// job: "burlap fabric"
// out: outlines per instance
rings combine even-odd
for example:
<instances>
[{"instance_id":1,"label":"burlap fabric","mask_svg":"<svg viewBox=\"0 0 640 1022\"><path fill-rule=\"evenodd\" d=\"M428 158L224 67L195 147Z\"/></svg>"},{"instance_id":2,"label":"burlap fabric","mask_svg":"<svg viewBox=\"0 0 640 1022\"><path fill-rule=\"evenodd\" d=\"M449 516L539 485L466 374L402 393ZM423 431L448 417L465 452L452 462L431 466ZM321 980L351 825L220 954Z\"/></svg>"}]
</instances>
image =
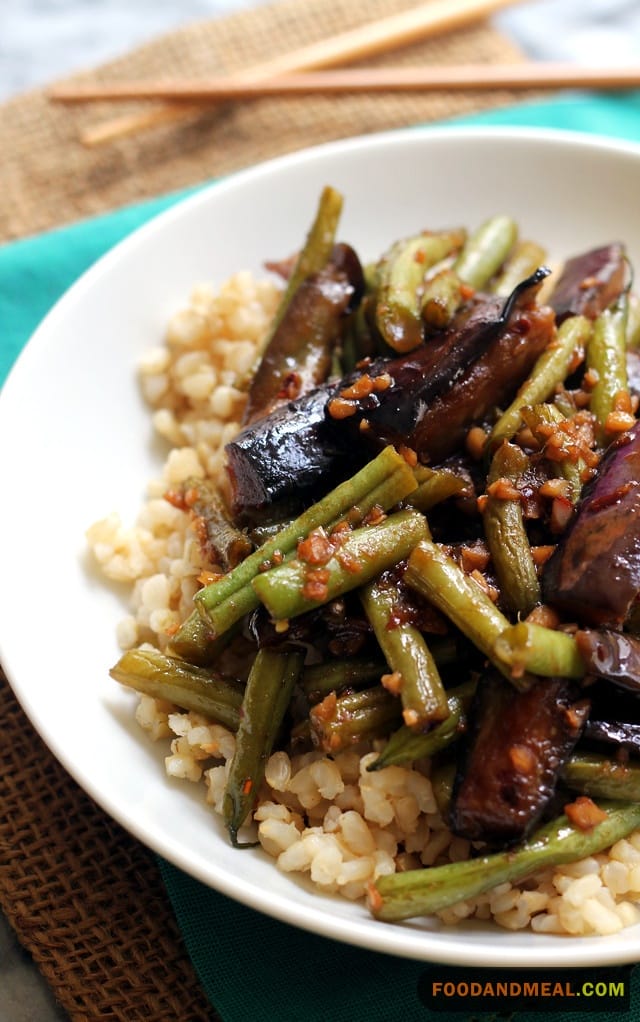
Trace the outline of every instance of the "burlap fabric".
<instances>
[{"instance_id":1,"label":"burlap fabric","mask_svg":"<svg viewBox=\"0 0 640 1022\"><path fill-rule=\"evenodd\" d=\"M0 711L4 734L0 747L0 903L24 947L30 952L63 1008L76 1022L104 1018L133 1022L193 1022L218 1017L207 1003L185 951L153 856L100 811L55 761L26 720L4 678L0 674ZM12 100L0 109L0 239L9 240L202 181L275 155L334 138L451 116L514 99L509 93L406 96L282 99L230 105L93 151L78 144L79 131L114 110L53 108L40 90ZM238 69L412 4L395 0L286 0L278 4L179 31L91 73L100 78L198 74ZM410 47L387 58L394 62L506 61L519 58L513 47L486 25Z\"/></svg>"},{"instance_id":2,"label":"burlap fabric","mask_svg":"<svg viewBox=\"0 0 640 1022\"><path fill-rule=\"evenodd\" d=\"M363 97L273 99L222 105L193 118L99 148L87 149L77 141L84 128L137 108L134 104L69 108L52 105L41 90L8 101L0 110L0 240L18 237L161 193L168 192L232 171L266 158L332 139L465 113L513 99L508 93L415 94ZM224 19L193 25L141 48L89 74L93 80L170 76L197 76L243 68L362 23L416 5L406 0L287 0ZM394 53L384 60L396 63L436 63L493 62L519 59L515 49L488 26L483 26L444 35Z\"/></svg>"}]
</instances>

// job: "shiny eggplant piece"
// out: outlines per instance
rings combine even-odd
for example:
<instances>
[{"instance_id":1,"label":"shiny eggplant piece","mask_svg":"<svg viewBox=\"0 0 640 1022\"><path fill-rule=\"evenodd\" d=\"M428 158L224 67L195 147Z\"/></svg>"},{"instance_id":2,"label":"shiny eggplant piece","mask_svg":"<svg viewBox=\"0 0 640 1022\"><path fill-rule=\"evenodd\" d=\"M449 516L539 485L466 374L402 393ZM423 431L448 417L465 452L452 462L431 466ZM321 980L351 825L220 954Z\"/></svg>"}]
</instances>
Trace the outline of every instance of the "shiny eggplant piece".
<instances>
[{"instance_id":1,"label":"shiny eggplant piece","mask_svg":"<svg viewBox=\"0 0 640 1022\"><path fill-rule=\"evenodd\" d=\"M601 720L589 720L585 726L584 733L584 738L592 744L613 746L636 756L640 756L640 724L636 723Z\"/></svg>"},{"instance_id":2,"label":"shiny eggplant piece","mask_svg":"<svg viewBox=\"0 0 640 1022\"><path fill-rule=\"evenodd\" d=\"M469 839L501 844L515 842L526 836L539 820L554 791L558 775L580 736L589 708L588 700L582 698L570 680L558 678L540 679L528 690L520 691L495 672L481 677L470 715L470 729L466 740L466 752L456 775L450 812L450 823L454 833Z\"/></svg>"},{"instance_id":3,"label":"shiny eggplant piece","mask_svg":"<svg viewBox=\"0 0 640 1022\"><path fill-rule=\"evenodd\" d=\"M519 285L506 301L495 296L478 296L457 316L452 326L437 339L397 359L379 359L336 382L288 404L243 430L226 448L236 514L310 490L328 476L337 480L389 442L414 447L422 461L438 462L453 452L460 443L467 427L494 406L508 400L554 334L552 310L535 306L535 294L549 270L542 268Z\"/></svg>"},{"instance_id":4,"label":"shiny eggplant piece","mask_svg":"<svg viewBox=\"0 0 640 1022\"><path fill-rule=\"evenodd\" d=\"M600 630L584 629L578 631L575 636L579 651L585 663L587 674L606 679L625 689L640 693L640 637L609 630Z\"/></svg>"},{"instance_id":5,"label":"shiny eggplant piece","mask_svg":"<svg viewBox=\"0 0 640 1022\"><path fill-rule=\"evenodd\" d=\"M345 316L355 307L365 289L363 271L355 251L349 246L343 244L334 246L331 259L326 268L307 277L296 289L279 324L273 334L251 381L243 422L248 424L267 414L279 405L308 393L326 381L330 372L333 349L340 336Z\"/></svg>"},{"instance_id":6,"label":"shiny eggplant piece","mask_svg":"<svg viewBox=\"0 0 640 1022\"><path fill-rule=\"evenodd\" d=\"M573 315L582 315L594 320L617 298L624 288L625 280L625 249L621 243L614 243L596 248L572 258L566 262L549 301L556 314L558 323Z\"/></svg>"},{"instance_id":7,"label":"shiny eggplant piece","mask_svg":"<svg viewBox=\"0 0 640 1022\"><path fill-rule=\"evenodd\" d=\"M575 517L561 538L552 556L545 564L542 579L543 599L581 624L617 629L622 627L640 590L640 422L621 436L607 449L592 481L586 485Z\"/></svg>"}]
</instances>

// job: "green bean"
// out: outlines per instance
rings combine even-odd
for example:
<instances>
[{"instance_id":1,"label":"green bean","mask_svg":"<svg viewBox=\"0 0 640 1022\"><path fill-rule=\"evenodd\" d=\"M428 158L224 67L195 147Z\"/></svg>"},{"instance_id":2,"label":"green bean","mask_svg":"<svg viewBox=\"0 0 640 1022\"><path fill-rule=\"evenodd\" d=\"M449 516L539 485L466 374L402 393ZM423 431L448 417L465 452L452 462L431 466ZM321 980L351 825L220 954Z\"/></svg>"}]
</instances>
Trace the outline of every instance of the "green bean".
<instances>
[{"instance_id":1,"label":"green bean","mask_svg":"<svg viewBox=\"0 0 640 1022\"><path fill-rule=\"evenodd\" d=\"M141 693L170 702L183 709L197 712L235 731L238 727L243 694L241 686L213 671L192 665L154 650L128 650L110 671L110 676L120 683Z\"/></svg>"},{"instance_id":2,"label":"green bean","mask_svg":"<svg viewBox=\"0 0 640 1022\"><path fill-rule=\"evenodd\" d=\"M509 216L497 215L484 222L467 240L453 267L462 281L477 290L485 287L503 264L511 251L517 239L517 225Z\"/></svg>"},{"instance_id":3,"label":"green bean","mask_svg":"<svg viewBox=\"0 0 640 1022\"><path fill-rule=\"evenodd\" d=\"M636 762L619 762L594 753L587 754L574 754L565 765L562 771L562 778L567 787L588 795L616 800L640 802L640 764Z\"/></svg>"},{"instance_id":4,"label":"green bean","mask_svg":"<svg viewBox=\"0 0 640 1022\"><path fill-rule=\"evenodd\" d=\"M420 301L420 310L423 321L428 328L436 330L445 328L451 321L464 299L465 287L458 274L450 267L440 271L428 279L424 287Z\"/></svg>"},{"instance_id":5,"label":"green bean","mask_svg":"<svg viewBox=\"0 0 640 1022\"><path fill-rule=\"evenodd\" d=\"M432 469L426 466L419 466L414 470L419 487L411 494L407 501L412 506L423 512L427 512L434 506L450 497L460 495L468 490L469 484L463 477L448 469Z\"/></svg>"},{"instance_id":6,"label":"green bean","mask_svg":"<svg viewBox=\"0 0 640 1022\"><path fill-rule=\"evenodd\" d=\"M529 407L522 408L522 418L525 424L531 431L536 440L541 444L544 454L544 448L549 438L548 426L554 427L558 424L566 421L566 417L556 404L546 403L542 403ZM583 473L586 467L584 460L578 457L575 461L567 457L553 463L559 474L569 485L569 498L574 505L579 501L582 492L583 482Z\"/></svg>"},{"instance_id":7,"label":"green bean","mask_svg":"<svg viewBox=\"0 0 640 1022\"><path fill-rule=\"evenodd\" d=\"M536 269L544 264L546 259L546 252L540 245L532 241L522 240L516 244L506 261L499 275L494 282L490 290L499 296L508 297L516 287L520 283L532 274Z\"/></svg>"},{"instance_id":8,"label":"green bean","mask_svg":"<svg viewBox=\"0 0 640 1022\"><path fill-rule=\"evenodd\" d=\"M518 687L528 687L530 679L524 675L514 677L505 664L496 657L495 645L498 638L509 626L509 621L498 609L480 586L466 575L453 559L434 543L427 541L421 541L410 556L404 578L406 582L449 618L472 643L482 652Z\"/></svg>"},{"instance_id":9,"label":"green bean","mask_svg":"<svg viewBox=\"0 0 640 1022\"><path fill-rule=\"evenodd\" d=\"M342 212L343 196L332 187L326 186L321 193L315 217L309 231L303 247L298 255L268 331L261 343L258 359L248 374L246 379L238 384L250 385L262 358L279 326L299 285L309 276L325 267L329 259L334 243L337 226Z\"/></svg>"},{"instance_id":10,"label":"green bean","mask_svg":"<svg viewBox=\"0 0 640 1022\"><path fill-rule=\"evenodd\" d=\"M495 640L493 655L502 670L516 679L526 672L545 677L562 677L580 679L585 676L585 666L574 636L568 633L548 628L534 623L522 621L507 627Z\"/></svg>"},{"instance_id":11,"label":"green bean","mask_svg":"<svg viewBox=\"0 0 640 1022\"><path fill-rule=\"evenodd\" d=\"M267 609L273 620L282 621L298 616L368 582L383 571L405 559L417 543L429 533L424 517L417 511L408 510L393 514L377 525L365 526L352 532L324 565L317 567L295 558L256 576L252 584L257 597Z\"/></svg>"},{"instance_id":12,"label":"green bean","mask_svg":"<svg viewBox=\"0 0 640 1022\"><path fill-rule=\"evenodd\" d=\"M378 265L378 284L375 316L377 325L386 344L396 352L404 353L418 346L423 341L423 331L419 305L419 290L427 270L459 248L465 237L465 231L456 230L437 234L424 233L412 238L395 243Z\"/></svg>"},{"instance_id":13,"label":"green bean","mask_svg":"<svg viewBox=\"0 0 640 1022\"><path fill-rule=\"evenodd\" d=\"M291 699L293 689L300 674L304 660L303 652L277 652L273 650L260 649L249 674L242 704L240 720L236 736L236 745L226 784L223 802L223 814L232 844L239 848L238 831L246 820L257 797L264 777L265 767Z\"/></svg>"},{"instance_id":14,"label":"green bean","mask_svg":"<svg viewBox=\"0 0 640 1022\"><path fill-rule=\"evenodd\" d=\"M625 293L596 319L586 353L587 368L597 373L597 380L591 392L590 409L597 421L597 438L602 445L610 440L612 435L607 426L608 417L616 408L617 398L624 393L629 398L626 359L626 336L628 303L626 294Z\"/></svg>"},{"instance_id":15,"label":"green bean","mask_svg":"<svg viewBox=\"0 0 640 1022\"><path fill-rule=\"evenodd\" d=\"M431 771L430 778L433 793L439 812L443 819L447 818L451 802L456 772L456 762L438 763Z\"/></svg>"},{"instance_id":16,"label":"green bean","mask_svg":"<svg viewBox=\"0 0 640 1022\"><path fill-rule=\"evenodd\" d=\"M599 807L606 812L606 818L587 831L574 827L564 815L536 831L531 837L520 845L503 851L441 866L396 873L379 878L370 896L370 908L376 918L387 921L395 921L435 913L459 902L473 898L506 882L514 883L545 867L566 864L600 852L626 836L640 825L640 803L602 802Z\"/></svg>"},{"instance_id":17,"label":"green bean","mask_svg":"<svg viewBox=\"0 0 640 1022\"><path fill-rule=\"evenodd\" d=\"M221 635L214 637L209 627L198 611L194 610L170 639L170 652L192 664L200 666L208 666L214 664L220 654L236 633L235 627Z\"/></svg>"},{"instance_id":18,"label":"green bean","mask_svg":"<svg viewBox=\"0 0 640 1022\"><path fill-rule=\"evenodd\" d=\"M456 688L450 690L446 693L449 711L449 716L426 733L417 733L405 724L392 734L384 748L375 761L368 766L368 771L375 771L393 764L398 765L429 757L447 747L460 736L465 727L465 718L475 687L474 682L466 682Z\"/></svg>"},{"instance_id":19,"label":"green bean","mask_svg":"<svg viewBox=\"0 0 640 1022\"><path fill-rule=\"evenodd\" d=\"M313 701L318 701L331 692L340 692L345 689L364 687L373 682L379 682L381 677L386 672L386 665L382 660L360 659L330 661L311 665L304 669L301 684L307 698Z\"/></svg>"},{"instance_id":20,"label":"green bean","mask_svg":"<svg viewBox=\"0 0 640 1022\"><path fill-rule=\"evenodd\" d=\"M360 591L360 598L369 622L391 672L399 676L399 690L405 724L412 732L420 732L434 723L446 720L450 712L446 694L434 659L422 634L415 625L405 621L394 622L394 614L398 606L397 586L377 579Z\"/></svg>"},{"instance_id":21,"label":"green bean","mask_svg":"<svg viewBox=\"0 0 640 1022\"><path fill-rule=\"evenodd\" d=\"M325 752L336 753L360 742L386 737L398 724L401 718L400 701L380 685L356 692L348 692L338 696L333 692L311 709L309 717L313 742Z\"/></svg>"},{"instance_id":22,"label":"green bean","mask_svg":"<svg viewBox=\"0 0 640 1022\"><path fill-rule=\"evenodd\" d=\"M211 482L202 478L190 477L182 484L181 493L184 503L196 518L198 526L197 534L203 554L209 565L220 565L225 571L231 569L252 552L253 544L246 534L234 525L221 497L218 488Z\"/></svg>"},{"instance_id":23,"label":"green bean","mask_svg":"<svg viewBox=\"0 0 640 1022\"><path fill-rule=\"evenodd\" d=\"M251 584L265 564L270 562L274 555L287 555L294 551L299 541L316 528L334 525L344 514L357 508L363 516L376 505L387 510L417 488L413 472L402 457L391 447L387 447L361 470L336 488L270 539L223 578L205 587L196 594L194 602L215 636L222 634L236 622L260 604Z\"/></svg>"},{"instance_id":24,"label":"green bean","mask_svg":"<svg viewBox=\"0 0 640 1022\"><path fill-rule=\"evenodd\" d=\"M515 398L495 424L487 441L487 449L492 452L502 440L511 439L521 426L521 415L523 407L538 404L547 400L554 392L557 385L563 382L575 361L581 358L582 351L589 338L592 329L590 321L581 315L566 319L559 328L556 340L539 356L528 378L520 388Z\"/></svg>"},{"instance_id":25,"label":"green bean","mask_svg":"<svg viewBox=\"0 0 640 1022\"><path fill-rule=\"evenodd\" d=\"M524 474L528 466L528 459L520 448L505 441L495 452L487 478L488 490L482 515L484 530L500 589L502 600L508 609L519 614L528 614L541 600L540 586L524 522L521 501L519 497L503 499L496 488L499 480L504 479L514 486Z\"/></svg>"}]
</instances>

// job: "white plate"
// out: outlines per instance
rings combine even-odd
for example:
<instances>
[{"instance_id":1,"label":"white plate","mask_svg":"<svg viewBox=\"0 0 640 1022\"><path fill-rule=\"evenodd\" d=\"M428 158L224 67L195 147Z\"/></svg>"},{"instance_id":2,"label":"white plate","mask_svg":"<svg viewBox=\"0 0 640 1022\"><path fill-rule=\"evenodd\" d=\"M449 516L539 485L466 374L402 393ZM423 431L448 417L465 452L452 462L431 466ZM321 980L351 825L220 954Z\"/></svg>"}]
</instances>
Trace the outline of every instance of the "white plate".
<instances>
[{"instance_id":1,"label":"white plate","mask_svg":"<svg viewBox=\"0 0 640 1022\"><path fill-rule=\"evenodd\" d=\"M20 702L55 755L95 800L139 839L196 878L255 909L320 934L376 950L418 959L483 966L591 965L640 959L640 926L606 938L558 938L504 931L481 924L450 930L422 920L391 926L371 920L365 907L318 894L278 870L259 850L233 850L197 787L168 781L163 771L162 750L148 741L133 722L131 698L108 678L107 671L118 656L114 628L124 609L123 594L104 585L88 567L83 536L87 526L113 509L132 522L141 504L146 481L157 473L161 461L135 381L135 364L143 351L160 340L169 315L184 302L194 281L221 281L237 268L260 270L264 259L286 256L301 243L323 185L330 183L342 191L346 200L340 235L367 258L380 253L389 242L424 226L476 225L495 211L516 216L524 234L546 242L553 256L566 255L619 238L627 241L632 259L640 267L640 147L566 134L522 130L447 128L369 136L305 151L243 172L192 197L142 228L108 254L65 295L36 332L10 376L0 400L4 496L0 534L0 626L2 660Z\"/></svg>"}]
</instances>

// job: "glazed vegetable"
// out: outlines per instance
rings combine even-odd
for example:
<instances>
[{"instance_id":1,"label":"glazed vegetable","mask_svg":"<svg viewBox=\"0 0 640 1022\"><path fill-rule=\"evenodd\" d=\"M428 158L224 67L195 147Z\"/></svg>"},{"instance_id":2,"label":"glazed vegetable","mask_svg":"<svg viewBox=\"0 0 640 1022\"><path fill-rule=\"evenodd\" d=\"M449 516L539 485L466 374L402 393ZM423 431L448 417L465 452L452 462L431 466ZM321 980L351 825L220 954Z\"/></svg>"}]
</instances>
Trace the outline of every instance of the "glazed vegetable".
<instances>
[{"instance_id":1,"label":"glazed vegetable","mask_svg":"<svg viewBox=\"0 0 640 1022\"><path fill-rule=\"evenodd\" d=\"M526 691L518 691L499 674L494 672L482 675L469 714L469 725L455 781L450 816L453 832L461 836L494 844L512 843L525 837L537 823L553 795L558 775L580 736L589 708L588 701L563 678L540 679Z\"/></svg>"},{"instance_id":2,"label":"glazed vegetable","mask_svg":"<svg viewBox=\"0 0 640 1022\"><path fill-rule=\"evenodd\" d=\"M502 414L492 429L488 442L488 450L494 450L501 441L511 439L520 427L522 422L522 412L524 408L547 400L564 380L571 368L577 368L584 356L584 347L591 333L591 325L588 319L582 316L574 316L565 320L558 332L557 336L536 361L529 376L510 405Z\"/></svg>"},{"instance_id":3,"label":"glazed vegetable","mask_svg":"<svg viewBox=\"0 0 640 1022\"><path fill-rule=\"evenodd\" d=\"M585 665L585 669L588 674L607 679L626 689L640 693L640 637L610 630L583 629L576 632L575 639L580 655Z\"/></svg>"},{"instance_id":4,"label":"glazed vegetable","mask_svg":"<svg viewBox=\"0 0 640 1022\"><path fill-rule=\"evenodd\" d=\"M469 237L462 251L454 263L454 269L462 281L477 290L484 288L505 262L517 240L518 231L516 223L509 217L504 215L498 215L488 219Z\"/></svg>"},{"instance_id":5,"label":"glazed vegetable","mask_svg":"<svg viewBox=\"0 0 640 1022\"><path fill-rule=\"evenodd\" d=\"M356 507L363 518L374 507L388 509L401 500L416 488L414 476L405 460L391 448L387 448L354 476L329 493L242 562L238 567L218 581L200 590L195 597L196 606L215 635L220 635L257 606L259 599L251 584L259 572L273 561L294 551L299 541L315 529L336 524L342 516Z\"/></svg>"},{"instance_id":6,"label":"glazed vegetable","mask_svg":"<svg viewBox=\"0 0 640 1022\"><path fill-rule=\"evenodd\" d=\"M225 788L223 813L232 843L238 847L238 833L258 795L266 764L288 708L295 685L303 665L305 655L301 652L284 653L266 650L257 652L245 689L237 732L235 750Z\"/></svg>"},{"instance_id":7,"label":"glazed vegetable","mask_svg":"<svg viewBox=\"0 0 640 1022\"><path fill-rule=\"evenodd\" d=\"M386 669L384 661L380 660L354 659L323 662L305 667L301 681L303 689L308 699L312 702L319 702L325 696L333 692L339 693L344 690L362 688L379 681Z\"/></svg>"},{"instance_id":8,"label":"glazed vegetable","mask_svg":"<svg viewBox=\"0 0 640 1022\"><path fill-rule=\"evenodd\" d=\"M403 708L403 718L407 727L414 732L426 731L432 724L445 720L450 713L446 694L434 658L422 634L416 626L398 614L398 599L395 579L383 576L363 588L360 594L363 606L387 663L390 674L387 683L395 693L399 693Z\"/></svg>"},{"instance_id":9,"label":"glazed vegetable","mask_svg":"<svg viewBox=\"0 0 640 1022\"><path fill-rule=\"evenodd\" d=\"M620 430L620 412L624 417L621 424L625 429L633 424L633 417L630 413L631 406L628 385L626 357L626 337L628 306L626 295L621 295L609 308L605 309L595 321L586 352L587 369L597 377L591 392L590 409L598 422L598 439L605 444Z\"/></svg>"},{"instance_id":10,"label":"glazed vegetable","mask_svg":"<svg viewBox=\"0 0 640 1022\"><path fill-rule=\"evenodd\" d=\"M619 762L594 753L573 755L563 769L562 776L564 783L571 789L600 799L602 798L640 803L640 764Z\"/></svg>"},{"instance_id":11,"label":"glazed vegetable","mask_svg":"<svg viewBox=\"0 0 640 1022\"><path fill-rule=\"evenodd\" d=\"M599 247L569 259L564 265L561 275L551 296L550 301L559 324L570 315L582 315L595 320L620 294L624 288L625 268L625 248L617 242L609 245Z\"/></svg>"},{"instance_id":12,"label":"glazed vegetable","mask_svg":"<svg viewBox=\"0 0 640 1022\"><path fill-rule=\"evenodd\" d=\"M216 672L189 664L177 658L167 656L155 650L140 649L126 651L109 673L113 679L136 691L174 704L179 707L201 713L212 720L221 723L235 731L239 725L243 691L241 686Z\"/></svg>"},{"instance_id":13,"label":"glazed vegetable","mask_svg":"<svg viewBox=\"0 0 640 1022\"><path fill-rule=\"evenodd\" d=\"M475 646L491 659L496 657L495 648L496 642L509 626L508 620L496 607L490 598L476 581L468 577L456 563L435 543L423 540L414 550L409 559L405 577L407 584L414 588L450 619ZM517 686L527 686L530 681L521 671L514 675L510 666L503 660L496 660L496 665L509 676Z\"/></svg>"},{"instance_id":14,"label":"glazed vegetable","mask_svg":"<svg viewBox=\"0 0 640 1022\"><path fill-rule=\"evenodd\" d=\"M432 756L457 740L466 728L466 716L475 688L475 682L466 682L446 692L449 713L447 717L426 733L419 733L404 724L390 736L382 751L374 762L366 768L370 771L375 771L394 764L404 764Z\"/></svg>"},{"instance_id":15,"label":"glazed vegetable","mask_svg":"<svg viewBox=\"0 0 640 1022\"><path fill-rule=\"evenodd\" d=\"M626 836L640 825L640 803L600 801L599 805L606 817L587 831L571 824L567 816L562 816L541 828L519 847L441 866L397 873L379 878L370 893L370 908L376 918L388 921L394 921L432 914L458 902L475 897L505 882L514 883L547 866L565 864L600 852Z\"/></svg>"},{"instance_id":16,"label":"glazed vegetable","mask_svg":"<svg viewBox=\"0 0 640 1022\"><path fill-rule=\"evenodd\" d=\"M517 485L528 468L528 459L520 447L504 442L495 452L487 478L487 498L482 511L484 530L496 574L500 587L502 603L509 611L527 615L540 600L540 586L524 523L521 498Z\"/></svg>"},{"instance_id":17,"label":"glazed vegetable","mask_svg":"<svg viewBox=\"0 0 640 1022\"><path fill-rule=\"evenodd\" d=\"M542 269L518 287L507 300L485 296L471 301L438 340L397 359L378 359L335 384L319 390L276 411L243 431L226 447L235 514L261 508L295 494L299 496L321 485L329 476L342 475L386 442L401 443L415 449L421 461L440 461L460 445L470 423L510 397L554 334L551 310L535 306L535 293L548 271Z\"/></svg>"},{"instance_id":18,"label":"glazed vegetable","mask_svg":"<svg viewBox=\"0 0 640 1022\"><path fill-rule=\"evenodd\" d=\"M171 491L164 497L175 506L189 513L191 517L191 527L197 538L204 561L211 567L216 566L226 571L233 568L251 553L253 545L246 533L236 528L216 486L210 481L201 478L189 477L177 491Z\"/></svg>"},{"instance_id":19,"label":"glazed vegetable","mask_svg":"<svg viewBox=\"0 0 640 1022\"><path fill-rule=\"evenodd\" d=\"M544 265L546 261L546 252L540 245L535 242L524 240L517 243L509 255L502 269L490 288L492 292L504 296L508 295L520 282L528 277L540 266Z\"/></svg>"},{"instance_id":20,"label":"glazed vegetable","mask_svg":"<svg viewBox=\"0 0 640 1022\"><path fill-rule=\"evenodd\" d=\"M579 680L583 678L586 672L586 667L575 638L572 634L540 625L530 621L521 621L507 627L496 639L492 651L494 662L515 679L527 673L547 677L559 677Z\"/></svg>"},{"instance_id":21,"label":"glazed vegetable","mask_svg":"<svg viewBox=\"0 0 640 1022\"><path fill-rule=\"evenodd\" d=\"M404 241L396 242L382 258L377 268L377 287L375 313L376 324L386 344L397 353L405 353L419 346L423 340L423 327L420 311L420 288L428 270L461 247L466 235L462 229L439 234L425 233Z\"/></svg>"},{"instance_id":22,"label":"glazed vegetable","mask_svg":"<svg viewBox=\"0 0 640 1022\"><path fill-rule=\"evenodd\" d=\"M327 753L336 753L355 744L386 736L398 726L401 717L399 700L380 685L362 691L338 695L331 693L311 709L309 717L313 742Z\"/></svg>"},{"instance_id":23,"label":"glazed vegetable","mask_svg":"<svg viewBox=\"0 0 640 1022\"><path fill-rule=\"evenodd\" d=\"M601 462L593 481L587 484L575 518L559 541L556 551L545 566L542 578L544 599L562 612L584 624L616 628L622 626L640 589L640 544L636 541L640 509L640 425L636 425L611 445Z\"/></svg>"},{"instance_id":24,"label":"glazed vegetable","mask_svg":"<svg viewBox=\"0 0 640 1022\"><path fill-rule=\"evenodd\" d=\"M428 534L426 521L419 512L409 510L391 515L379 524L366 526L347 534L339 533L334 542L324 533L309 534L310 546L317 549L318 543L314 539L320 539L323 553L316 555L310 552L306 561L299 545L297 557L258 575L253 579L252 586L256 595L275 621L286 621L333 599L337 596L363 585L409 555L414 546Z\"/></svg>"},{"instance_id":25,"label":"glazed vegetable","mask_svg":"<svg viewBox=\"0 0 640 1022\"><path fill-rule=\"evenodd\" d=\"M253 422L276 407L313 390L327 379L332 365L332 353L340 338L343 320L359 300L364 286L361 266L355 252L347 246L335 246L326 267L308 276L297 286L252 378L243 420L245 424Z\"/></svg>"}]
</instances>

